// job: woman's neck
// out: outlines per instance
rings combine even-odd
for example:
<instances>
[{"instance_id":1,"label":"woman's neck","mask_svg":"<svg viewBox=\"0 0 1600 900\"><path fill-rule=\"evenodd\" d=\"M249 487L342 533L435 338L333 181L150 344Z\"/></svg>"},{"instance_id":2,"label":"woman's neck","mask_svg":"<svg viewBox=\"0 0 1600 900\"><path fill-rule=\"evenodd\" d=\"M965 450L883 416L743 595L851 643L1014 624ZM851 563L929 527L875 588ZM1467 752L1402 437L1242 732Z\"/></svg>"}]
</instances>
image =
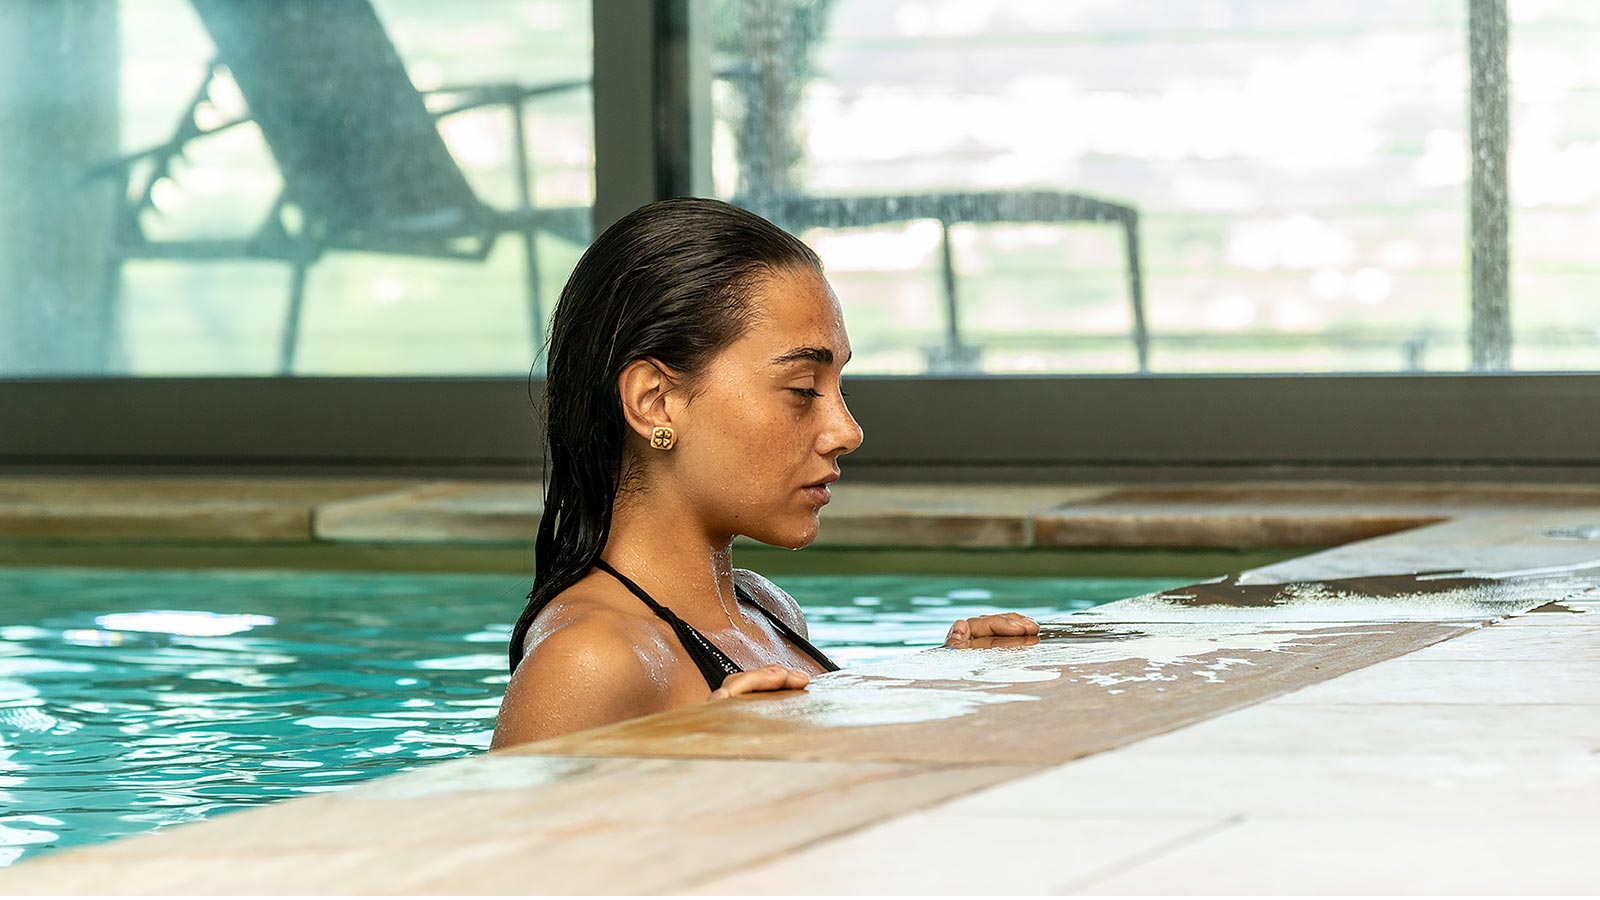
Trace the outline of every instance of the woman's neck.
<instances>
[{"instance_id":1,"label":"woman's neck","mask_svg":"<svg viewBox=\"0 0 1600 900\"><path fill-rule=\"evenodd\" d=\"M621 493L614 507L609 536L601 556L623 574L635 581L657 600L681 616L707 619L736 626L737 600L733 587L731 550L732 536L710 533L690 510L669 493L650 491Z\"/></svg>"}]
</instances>

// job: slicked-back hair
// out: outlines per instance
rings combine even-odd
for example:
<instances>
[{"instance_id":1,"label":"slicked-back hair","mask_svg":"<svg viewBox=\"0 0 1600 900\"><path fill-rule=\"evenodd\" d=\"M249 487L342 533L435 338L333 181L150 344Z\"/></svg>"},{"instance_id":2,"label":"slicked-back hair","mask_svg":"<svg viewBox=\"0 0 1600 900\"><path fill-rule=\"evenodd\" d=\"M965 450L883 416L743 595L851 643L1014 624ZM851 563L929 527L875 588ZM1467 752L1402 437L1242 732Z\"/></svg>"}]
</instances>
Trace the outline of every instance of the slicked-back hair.
<instances>
[{"instance_id":1,"label":"slicked-back hair","mask_svg":"<svg viewBox=\"0 0 1600 900\"><path fill-rule=\"evenodd\" d=\"M509 659L513 672L522 659L526 637L536 616L551 600L587 574L606 545L622 471L627 426L621 407L618 378L627 365L642 358L660 362L691 385L718 353L744 335L753 314L752 294L763 281L781 271L798 267L821 271L820 259L803 242L758 215L722 201L697 197L656 201L630 213L605 230L582 255L559 297L550 328L544 403L546 470L543 512L536 536L534 584L510 638Z\"/></svg>"}]
</instances>

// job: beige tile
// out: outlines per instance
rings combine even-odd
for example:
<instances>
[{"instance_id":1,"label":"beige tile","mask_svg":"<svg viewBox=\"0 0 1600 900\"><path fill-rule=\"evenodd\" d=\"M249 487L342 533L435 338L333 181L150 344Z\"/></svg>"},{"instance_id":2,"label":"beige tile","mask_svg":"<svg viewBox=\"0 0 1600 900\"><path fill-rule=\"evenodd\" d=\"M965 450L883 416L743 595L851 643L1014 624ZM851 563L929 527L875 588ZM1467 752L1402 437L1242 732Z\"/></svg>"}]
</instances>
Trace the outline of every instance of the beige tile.
<instances>
[{"instance_id":1,"label":"beige tile","mask_svg":"<svg viewBox=\"0 0 1600 900\"><path fill-rule=\"evenodd\" d=\"M815 547L906 547L995 548L1024 548L1032 545L1032 536L1025 516L1002 513L965 513L928 510L905 514L873 513L848 514L825 512ZM751 544L751 540L742 538L740 543Z\"/></svg>"},{"instance_id":2,"label":"beige tile","mask_svg":"<svg viewBox=\"0 0 1600 900\"><path fill-rule=\"evenodd\" d=\"M1487 660L1510 661L1583 661L1600 663L1600 615L1593 620L1597 624L1585 626L1574 625L1509 629L1495 625L1436 644L1409 655L1407 659L1426 661L1468 661Z\"/></svg>"},{"instance_id":3,"label":"beige tile","mask_svg":"<svg viewBox=\"0 0 1600 900\"><path fill-rule=\"evenodd\" d=\"M1600 542L1556 539L1545 535L1552 528L1585 526L1600 519L1600 507L1566 509L1512 510L1480 509L1450 521L1320 551L1253 570L1252 575L1268 580L1286 581L1469 569L1486 572L1506 572L1548 566L1575 566L1600 562Z\"/></svg>"},{"instance_id":4,"label":"beige tile","mask_svg":"<svg viewBox=\"0 0 1600 900\"><path fill-rule=\"evenodd\" d=\"M0 566L83 566L145 569L156 568L199 569L217 568L450 573L483 572L513 575L520 579L528 579L534 568L532 545L353 543L235 539L221 540L142 540L120 539L56 541L0 540Z\"/></svg>"},{"instance_id":5,"label":"beige tile","mask_svg":"<svg viewBox=\"0 0 1600 900\"><path fill-rule=\"evenodd\" d=\"M315 513L315 534L318 540L341 542L421 542L518 543L532 545L542 510L542 492L539 484L519 482L474 483L435 483L379 496L322 504Z\"/></svg>"},{"instance_id":6,"label":"beige tile","mask_svg":"<svg viewBox=\"0 0 1600 900\"><path fill-rule=\"evenodd\" d=\"M1249 820L1192 841L1160 856L1111 875L1074 886L1086 894L1508 894L1593 894L1600 884L1594 848L1600 845L1600 824L1515 823L1427 824L1260 822Z\"/></svg>"},{"instance_id":7,"label":"beige tile","mask_svg":"<svg viewBox=\"0 0 1600 900\"><path fill-rule=\"evenodd\" d=\"M1230 483L1183 483L1148 485L1113 485L1092 500L1097 504L1144 504L1169 507L1191 505L1244 505L1269 508L1318 506L1339 509L1359 509L1379 507L1467 511L1508 507L1539 508L1600 507L1600 485L1452 482L1406 483L1379 483L1355 481L1250 481Z\"/></svg>"},{"instance_id":8,"label":"beige tile","mask_svg":"<svg viewBox=\"0 0 1600 900\"><path fill-rule=\"evenodd\" d=\"M851 481L847 475L833 487L833 502L824 510L824 516L839 514L900 514L924 511L1029 515L1066 503L1087 501L1101 496L1114 488L1106 485L1066 485L951 483L859 483Z\"/></svg>"},{"instance_id":9,"label":"beige tile","mask_svg":"<svg viewBox=\"0 0 1600 900\"><path fill-rule=\"evenodd\" d=\"M0 478L0 538L97 540L126 539L171 541L216 540L307 541L311 536L311 510L320 503L391 492L416 482L396 479L212 478L168 477L39 477Z\"/></svg>"},{"instance_id":10,"label":"beige tile","mask_svg":"<svg viewBox=\"0 0 1600 900\"><path fill-rule=\"evenodd\" d=\"M0 476L0 508L32 504L73 508L92 508L103 504L147 502L173 505L221 500L299 505L396 492L420 484L415 478L369 478L245 477L229 478L186 476Z\"/></svg>"},{"instance_id":11,"label":"beige tile","mask_svg":"<svg viewBox=\"0 0 1600 900\"><path fill-rule=\"evenodd\" d=\"M1348 754L1336 748L1320 754L1280 755L1267 750L1258 754L1232 752L1190 756L1146 751L1137 746L1085 759L957 799L940 808L946 813L1083 817L1124 816L1150 818L1241 815L1287 821L1398 823L1529 823L1574 822L1600 825L1600 755L1588 751L1523 755L1478 753L1472 746L1422 749ZM1324 735L1336 746L1337 734Z\"/></svg>"},{"instance_id":12,"label":"beige tile","mask_svg":"<svg viewBox=\"0 0 1600 900\"><path fill-rule=\"evenodd\" d=\"M1600 602L1589 600L1581 601L1566 600L1558 602L1556 611L1540 611L1536 610L1495 623L1494 627L1498 629L1559 628L1574 626L1587 627L1600 626Z\"/></svg>"},{"instance_id":13,"label":"beige tile","mask_svg":"<svg viewBox=\"0 0 1600 900\"><path fill-rule=\"evenodd\" d=\"M913 814L813 845L776 860L732 871L714 879L688 886L686 893L720 895L829 894L1043 894L1106 871L1115 871L1171 845L1208 833L1222 824L1206 817L1149 819L1101 818L1068 820L1020 815L994 816L957 816L937 812Z\"/></svg>"},{"instance_id":14,"label":"beige tile","mask_svg":"<svg viewBox=\"0 0 1600 900\"><path fill-rule=\"evenodd\" d=\"M1096 496L1105 489L1096 487L1017 485L854 484L844 480L834 487L833 502L824 510L817 546L876 546L997 547L1020 548L1033 545L1032 517L1038 512L1065 501Z\"/></svg>"},{"instance_id":15,"label":"beige tile","mask_svg":"<svg viewBox=\"0 0 1600 900\"><path fill-rule=\"evenodd\" d=\"M834 500L825 511L817 546L1022 547L1031 545L1030 518L1032 513L1064 499L1096 495L1102 488L976 485L886 485L841 483L834 488ZM317 532L320 539L339 541L524 541L533 538L542 508L541 488L535 483L443 483L386 496L326 505L318 511Z\"/></svg>"},{"instance_id":16,"label":"beige tile","mask_svg":"<svg viewBox=\"0 0 1600 900\"><path fill-rule=\"evenodd\" d=\"M1600 521L1600 491L1572 485L1466 485L1278 484L1133 486L1124 485L858 484L847 479L835 487L835 502L826 510L819 546L1027 547L1036 545L1213 547L1321 545L1351 541L1408 528L1443 517L1523 517L1515 521L1542 529ZM320 506L315 528L319 539L343 542L399 541L508 543L528 540L540 514L539 486L532 482L418 483L415 479L141 478L40 476L0 479L0 536L303 539L307 532L306 510ZM1413 549L1426 538L1387 543L1361 541L1362 570L1370 572L1375 558L1399 546ZM1595 551L1594 542L1545 540L1552 555ZM1463 534L1481 544L1491 538L1479 522L1463 532L1446 530L1435 539L1459 543ZM1437 562L1441 553L1434 552L1421 561Z\"/></svg>"},{"instance_id":17,"label":"beige tile","mask_svg":"<svg viewBox=\"0 0 1600 900\"><path fill-rule=\"evenodd\" d=\"M1039 515L1034 526L1040 546L1180 546L1203 547L1288 546L1332 546L1390 535L1487 511L1568 509L1600 506L1600 490L1585 486L1573 491L1569 485L1305 483L1258 483L1115 486L1095 497L1067 504Z\"/></svg>"},{"instance_id":18,"label":"beige tile","mask_svg":"<svg viewBox=\"0 0 1600 900\"><path fill-rule=\"evenodd\" d=\"M1522 704L1528 703L1600 705L1600 661L1579 660L1533 661L1483 660L1426 660L1401 657L1283 695L1279 703L1407 703Z\"/></svg>"},{"instance_id":19,"label":"beige tile","mask_svg":"<svg viewBox=\"0 0 1600 900\"><path fill-rule=\"evenodd\" d=\"M1320 755L1337 746L1338 752L1356 755L1457 752L1493 759L1600 752L1600 716L1592 706L1544 704L1499 705L1452 703L1414 704L1341 704L1319 705L1270 701L1197 723L1135 744L1141 756L1155 754L1185 757L1238 755L1242 757Z\"/></svg>"},{"instance_id":20,"label":"beige tile","mask_svg":"<svg viewBox=\"0 0 1600 900\"><path fill-rule=\"evenodd\" d=\"M1125 504L1048 513L1035 518L1033 527L1039 547L1184 547L1207 548L1265 547L1324 547L1372 538L1443 521L1444 515L1351 510L1334 512L1313 507L1289 510L1244 510L1212 507L1184 511Z\"/></svg>"}]
</instances>

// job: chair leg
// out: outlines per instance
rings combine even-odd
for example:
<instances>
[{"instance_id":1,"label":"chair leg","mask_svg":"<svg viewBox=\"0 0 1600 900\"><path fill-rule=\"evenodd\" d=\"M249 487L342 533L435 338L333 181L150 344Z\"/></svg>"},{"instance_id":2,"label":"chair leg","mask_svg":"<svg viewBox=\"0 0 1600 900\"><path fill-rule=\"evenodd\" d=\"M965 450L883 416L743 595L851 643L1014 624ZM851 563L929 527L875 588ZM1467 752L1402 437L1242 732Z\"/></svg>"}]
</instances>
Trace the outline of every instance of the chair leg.
<instances>
[{"instance_id":1,"label":"chair leg","mask_svg":"<svg viewBox=\"0 0 1600 900\"><path fill-rule=\"evenodd\" d=\"M966 372L976 369L978 365L978 352L976 347L965 345L961 339L959 317L959 304L949 222L941 219L941 262L946 324L945 344L940 369L944 371Z\"/></svg>"},{"instance_id":2,"label":"chair leg","mask_svg":"<svg viewBox=\"0 0 1600 900\"><path fill-rule=\"evenodd\" d=\"M959 330L958 305L954 263L949 223L941 220L941 258L946 320L946 346L951 359L957 358L961 344Z\"/></svg>"},{"instance_id":3,"label":"chair leg","mask_svg":"<svg viewBox=\"0 0 1600 900\"><path fill-rule=\"evenodd\" d=\"M99 307L96 311L97 321L95 355L99 373L105 375L114 374L118 368L127 367L130 363L126 349L123 345L120 309L123 259L119 250L114 249L105 264L102 279Z\"/></svg>"},{"instance_id":4,"label":"chair leg","mask_svg":"<svg viewBox=\"0 0 1600 900\"><path fill-rule=\"evenodd\" d=\"M302 257L294 260L291 277L289 307L281 340L278 374L286 377L293 373L306 283L310 261Z\"/></svg>"},{"instance_id":5,"label":"chair leg","mask_svg":"<svg viewBox=\"0 0 1600 900\"><path fill-rule=\"evenodd\" d=\"M1136 352L1138 371L1142 373L1149 371L1149 338L1145 314L1142 273L1137 226L1137 213L1130 210L1129 215L1122 220L1125 228L1129 290L1133 324L1132 337Z\"/></svg>"}]
</instances>

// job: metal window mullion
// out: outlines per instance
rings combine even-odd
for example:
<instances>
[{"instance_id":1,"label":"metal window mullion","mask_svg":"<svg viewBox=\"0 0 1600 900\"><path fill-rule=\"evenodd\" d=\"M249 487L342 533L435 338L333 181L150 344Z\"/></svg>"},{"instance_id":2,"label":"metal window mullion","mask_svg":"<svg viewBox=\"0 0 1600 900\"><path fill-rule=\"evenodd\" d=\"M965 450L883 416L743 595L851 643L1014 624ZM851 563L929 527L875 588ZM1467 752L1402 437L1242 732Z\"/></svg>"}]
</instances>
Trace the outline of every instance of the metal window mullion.
<instances>
[{"instance_id":1,"label":"metal window mullion","mask_svg":"<svg viewBox=\"0 0 1600 900\"><path fill-rule=\"evenodd\" d=\"M1511 349L1508 163L1510 130L1508 67L1509 27L1506 0L1468 0L1470 178L1470 203L1471 305L1470 344L1472 370L1508 370L1511 362Z\"/></svg>"},{"instance_id":2,"label":"metal window mullion","mask_svg":"<svg viewBox=\"0 0 1600 900\"><path fill-rule=\"evenodd\" d=\"M702 11L689 0L593 0L593 109L596 159L594 225L595 235L630 211L661 197L709 193L709 42Z\"/></svg>"},{"instance_id":3,"label":"metal window mullion","mask_svg":"<svg viewBox=\"0 0 1600 900\"><path fill-rule=\"evenodd\" d=\"M596 167L595 176L594 234L598 236L604 229L630 211L657 198L657 169L655 105L656 0L593 0L593 123Z\"/></svg>"}]
</instances>

